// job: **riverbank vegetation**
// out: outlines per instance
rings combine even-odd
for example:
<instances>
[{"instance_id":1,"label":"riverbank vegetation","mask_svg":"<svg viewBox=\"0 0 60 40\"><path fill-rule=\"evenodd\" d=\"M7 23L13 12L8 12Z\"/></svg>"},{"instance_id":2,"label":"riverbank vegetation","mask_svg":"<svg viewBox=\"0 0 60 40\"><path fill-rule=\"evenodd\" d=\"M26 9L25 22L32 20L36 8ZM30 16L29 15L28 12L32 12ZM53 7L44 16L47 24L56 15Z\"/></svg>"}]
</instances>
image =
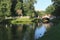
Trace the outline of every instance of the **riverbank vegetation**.
<instances>
[{"instance_id":1,"label":"riverbank vegetation","mask_svg":"<svg viewBox=\"0 0 60 40\"><path fill-rule=\"evenodd\" d=\"M37 40L60 40L60 23L57 25L52 26L48 32L46 32L46 34L41 38Z\"/></svg>"},{"instance_id":2,"label":"riverbank vegetation","mask_svg":"<svg viewBox=\"0 0 60 40\"><path fill-rule=\"evenodd\" d=\"M18 20L23 21L32 21L34 20L30 20L32 19L41 18L41 16L45 14L45 11L35 11L35 9L34 5L36 2L36 0L30 0L26 1L26 0L25 1L21 0L23 1L19 0L21 1L17 0L11 0L7 1L7 0L6 1L2 0L0 2L0 17L5 19L1 19L4 20L5 20L6 17L18 17L18 18L17 18L12 20L10 19L12 21L20 21ZM32 18L30 19L28 19L27 17L27 19L23 18L19 18L20 17L22 16L23 17L29 16L28 17ZM28 5L28 6L27 7L27 5Z\"/></svg>"},{"instance_id":3,"label":"riverbank vegetation","mask_svg":"<svg viewBox=\"0 0 60 40\"><path fill-rule=\"evenodd\" d=\"M9 24L11 26L10 24L26 24L27 23L28 24L28 23L31 23L34 22L34 23L37 23L37 22L42 22L41 18L42 19L42 16L46 15L46 14L50 14L55 17L55 18L50 21L53 22L54 25L50 28L50 30L45 34L45 36L43 36L43 37L37 40L60 40L60 31L59 30L60 30L60 0L51 0L53 3L47 7L45 11L36 11L34 6L35 3L37 3L36 0L0 0L0 23L4 24L4 26L3 27L1 26L1 28L0 28L0 34L1 36L0 36L0 40L5 40L6 39L6 40L10 40L10 39L7 39L8 36L7 35L8 34L10 36L9 34L10 34L10 32L8 32L8 33L6 31L9 31L9 30L11 31L9 28L8 29L6 29L7 26L5 24ZM6 17L12 17L13 19L5 19ZM6 34L6 35L3 35L3 34ZM4 37L7 36L6 38ZM16 19L15 17L17 17ZM5 25L6 27L4 27ZM22 15L22 18L21 18ZM3 30L1 31L1 30ZM5 31L3 32L3 31ZM14 17L14 18L13 18ZM13 28L12 28L13 29ZM15 31L15 30L14 30ZM3 33L3 34L2 34ZM7 33L7 34L6 34ZM9 33L9 34L8 33Z\"/></svg>"},{"instance_id":4,"label":"riverbank vegetation","mask_svg":"<svg viewBox=\"0 0 60 40\"><path fill-rule=\"evenodd\" d=\"M32 19L31 18L21 17L23 18L18 18L14 20L11 20L12 25L13 24L24 23L28 23L32 22Z\"/></svg>"}]
</instances>

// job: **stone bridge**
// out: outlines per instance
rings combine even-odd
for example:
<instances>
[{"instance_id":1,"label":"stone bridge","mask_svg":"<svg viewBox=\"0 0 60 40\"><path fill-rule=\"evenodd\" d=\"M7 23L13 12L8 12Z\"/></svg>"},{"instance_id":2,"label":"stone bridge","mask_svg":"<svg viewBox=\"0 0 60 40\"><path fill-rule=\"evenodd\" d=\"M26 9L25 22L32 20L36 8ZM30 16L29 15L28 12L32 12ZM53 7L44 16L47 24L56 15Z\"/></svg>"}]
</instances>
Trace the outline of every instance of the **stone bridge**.
<instances>
[{"instance_id":1,"label":"stone bridge","mask_svg":"<svg viewBox=\"0 0 60 40\"><path fill-rule=\"evenodd\" d=\"M51 20L55 18L56 18L56 17L50 14L45 14L47 15L44 15L40 18L44 19L42 18L47 18Z\"/></svg>"}]
</instances>

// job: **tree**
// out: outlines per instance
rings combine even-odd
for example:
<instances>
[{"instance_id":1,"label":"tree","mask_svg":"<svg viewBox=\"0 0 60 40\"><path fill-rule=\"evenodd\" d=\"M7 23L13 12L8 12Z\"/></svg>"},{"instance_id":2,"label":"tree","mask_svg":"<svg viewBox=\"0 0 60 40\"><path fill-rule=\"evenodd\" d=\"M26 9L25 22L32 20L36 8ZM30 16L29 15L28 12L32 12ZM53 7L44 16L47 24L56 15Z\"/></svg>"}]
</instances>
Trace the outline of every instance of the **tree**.
<instances>
[{"instance_id":1,"label":"tree","mask_svg":"<svg viewBox=\"0 0 60 40\"><path fill-rule=\"evenodd\" d=\"M31 13L34 14L33 11L34 13L34 6L33 6L35 2L35 0L17 0L17 3L15 9L18 10L16 9L21 10L22 10L22 12L23 16L27 16L29 14L30 16Z\"/></svg>"},{"instance_id":2,"label":"tree","mask_svg":"<svg viewBox=\"0 0 60 40\"><path fill-rule=\"evenodd\" d=\"M10 11L11 5L11 0L1 0L0 3L0 14L1 18L2 16L6 17L4 16L10 16L11 15Z\"/></svg>"},{"instance_id":3,"label":"tree","mask_svg":"<svg viewBox=\"0 0 60 40\"><path fill-rule=\"evenodd\" d=\"M18 16L22 16L22 11L21 6L22 8L22 3L18 0L17 0L16 7L15 5L15 10L18 15Z\"/></svg>"},{"instance_id":4,"label":"tree","mask_svg":"<svg viewBox=\"0 0 60 40\"><path fill-rule=\"evenodd\" d=\"M55 8L53 5L51 5L47 7L46 10L47 15L48 14L52 14L54 12Z\"/></svg>"},{"instance_id":5,"label":"tree","mask_svg":"<svg viewBox=\"0 0 60 40\"><path fill-rule=\"evenodd\" d=\"M25 9L26 14L28 14L31 15L33 17L35 16L35 9L34 9L34 3L36 3L36 0L28 0L28 1L24 2L25 6L24 9ZM28 4L27 3L28 3ZM28 6L27 6L28 5Z\"/></svg>"},{"instance_id":6,"label":"tree","mask_svg":"<svg viewBox=\"0 0 60 40\"><path fill-rule=\"evenodd\" d=\"M11 16L16 16L17 14L16 13L18 13L18 15L23 15L23 16L27 16L27 14L31 14L32 17L32 14L34 14L33 16L35 15L34 13L35 13L35 10L34 10L34 4L36 0L0 0L0 16L3 16L4 15L4 16L10 16L11 15ZM20 13L19 11L21 11ZM29 11L30 11L30 12ZM21 13L22 12L22 13Z\"/></svg>"},{"instance_id":7,"label":"tree","mask_svg":"<svg viewBox=\"0 0 60 40\"><path fill-rule=\"evenodd\" d=\"M53 4L55 7L55 12L54 10L53 15L57 16L56 17L60 16L60 0L52 0Z\"/></svg>"}]
</instances>

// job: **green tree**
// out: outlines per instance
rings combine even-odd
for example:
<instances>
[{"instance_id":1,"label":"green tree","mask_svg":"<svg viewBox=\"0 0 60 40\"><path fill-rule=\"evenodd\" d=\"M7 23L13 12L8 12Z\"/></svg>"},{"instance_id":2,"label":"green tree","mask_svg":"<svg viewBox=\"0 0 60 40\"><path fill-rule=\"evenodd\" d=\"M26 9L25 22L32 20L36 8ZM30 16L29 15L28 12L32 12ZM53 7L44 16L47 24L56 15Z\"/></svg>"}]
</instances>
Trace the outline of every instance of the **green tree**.
<instances>
[{"instance_id":1,"label":"green tree","mask_svg":"<svg viewBox=\"0 0 60 40\"><path fill-rule=\"evenodd\" d=\"M16 9L22 10L23 17L24 16L30 15L35 13L33 12L35 11L34 8L34 4L36 0L17 0L17 3L15 9L18 10Z\"/></svg>"},{"instance_id":2,"label":"green tree","mask_svg":"<svg viewBox=\"0 0 60 40\"><path fill-rule=\"evenodd\" d=\"M35 16L34 3L36 3L36 0L29 0L26 3L23 4L27 4L26 6L25 9L27 8L27 10L25 10L26 14L28 14L31 15L33 17ZM27 3L28 3L28 4ZM28 6L27 6L28 5ZM28 13L27 12L28 12Z\"/></svg>"},{"instance_id":3,"label":"green tree","mask_svg":"<svg viewBox=\"0 0 60 40\"><path fill-rule=\"evenodd\" d=\"M37 15L41 17L44 13L42 12L44 11L36 11Z\"/></svg>"},{"instance_id":4,"label":"green tree","mask_svg":"<svg viewBox=\"0 0 60 40\"><path fill-rule=\"evenodd\" d=\"M22 12L23 16L27 16L28 13L30 16L34 16L35 15L34 4L36 1L37 0L0 0L0 16L11 16L9 15L14 16L16 16L16 11L19 10L19 11L22 10ZM21 12L18 12L19 15Z\"/></svg>"},{"instance_id":5,"label":"green tree","mask_svg":"<svg viewBox=\"0 0 60 40\"><path fill-rule=\"evenodd\" d=\"M53 15L58 16L56 17L60 16L60 12L59 14L60 10L60 0L52 0L53 4L55 7L55 12L54 10Z\"/></svg>"},{"instance_id":6,"label":"green tree","mask_svg":"<svg viewBox=\"0 0 60 40\"><path fill-rule=\"evenodd\" d=\"M11 15L10 11L11 5L11 0L1 0L0 5L0 14L1 18L2 16L6 17L4 16L10 16Z\"/></svg>"},{"instance_id":7,"label":"green tree","mask_svg":"<svg viewBox=\"0 0 60 40\"><path fill-rule=\"evenodd\" d=\"M46 13L51 14L54 12L55 8L53 5L51 5L46 8Z\"/></svg>"}]
</instances>

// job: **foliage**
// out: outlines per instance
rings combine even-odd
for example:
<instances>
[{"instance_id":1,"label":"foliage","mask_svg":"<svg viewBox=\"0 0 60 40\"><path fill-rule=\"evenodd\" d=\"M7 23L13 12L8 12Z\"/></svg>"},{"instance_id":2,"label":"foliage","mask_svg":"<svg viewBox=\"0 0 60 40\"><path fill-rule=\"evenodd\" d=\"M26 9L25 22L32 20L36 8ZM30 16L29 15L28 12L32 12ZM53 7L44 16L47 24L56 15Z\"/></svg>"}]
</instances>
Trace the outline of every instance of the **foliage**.
<instances>
[{"instance_id":1,"label":"foliage","mask_svg":"<svg viewBox=\"0 0 60 40\"><path fill-rule=\"evenodd\" d=\"M11 20L12 25L13 24L20 23L27 22L31 22L32 20L32 19L24 17L20 18L18 18L14 20Z\"/></svg>"},{"instance_id":2,"label":"foliage","mask_svg":"<svg viewBox=\"0 0 60 40\"><path fill-rule=\"evenodd\" d=\"M60 16L60 12L59 14L60 10L60 0L52 0L53 4L55 7L55 12L54 10L53 15L58 16Z\"/></svg>"},{"instance_id":3,"label":"foliage","mask_svg":"<svg viewBox=\"0 0 60 40\"><path fill-rule=\"evenodd\" d=\"M35 15L34 12L35 10L34 10L34 3L36 2L36 0L0 0L0 16L10 16L11 15L11 16L15 16L16 15L16 10L22 10L22 13L24 16L27 16L28 15L29 16L29 15L32 16L33 15L34 16ZM31 15L32 14L32 15ZM34 15L33 15L34 14Z\"/></svg>"},{"instance_id":4,"label":"foliage","mask_svg":"<svg viewBox=\"0 0 60 40\"><path fill-rule=\"evenodd\" d=\"M15 8L16 10L21 9L22 10L22 14L25 16L33 16L30 14L34 14L34 4L36 0L24 0L20 1L22 0L17 0L17 3Z\"/></svg>"},{"instance_id":5,"label":"foliage","mask_svg":"<svg viewBox=\"0 0 60 40\"><path fill-rule=\"evenodd\" d=\"M46 13L51 14L52 14L53 11L54 13L55 7L52 5L48 6L46 9Z\"/></svg>"},{"instance_id":6,"label":"foliage","mask_svg":"<svg viewBox=\"0 0 60 40\"><path fill-rule=\"evenodd\" d=\"M21 2L18 2L16 5L15 10L17 10L21 8Z\"/></svg>"},{"instance_id":7,"label":"foliage","mask_svg":"<svg viewBox=\"0 0 60 40\"><path fill-rule=\"evenodd\" d=\"M10 11L11 5L11 1L9 0L4 0L0 2L0 16L10 16L11 15Z\"/></svg>"},{"instance_id":8,"label":"foliage","mask_svg":"<svg viewBox=\"0 0 60 40\"><path fill-rule=\"evenodd\" d=\"M40 15L40 17L45 14L46 14L45 11L36 11L39 17Z\"/></svg>"}]
</instances>

